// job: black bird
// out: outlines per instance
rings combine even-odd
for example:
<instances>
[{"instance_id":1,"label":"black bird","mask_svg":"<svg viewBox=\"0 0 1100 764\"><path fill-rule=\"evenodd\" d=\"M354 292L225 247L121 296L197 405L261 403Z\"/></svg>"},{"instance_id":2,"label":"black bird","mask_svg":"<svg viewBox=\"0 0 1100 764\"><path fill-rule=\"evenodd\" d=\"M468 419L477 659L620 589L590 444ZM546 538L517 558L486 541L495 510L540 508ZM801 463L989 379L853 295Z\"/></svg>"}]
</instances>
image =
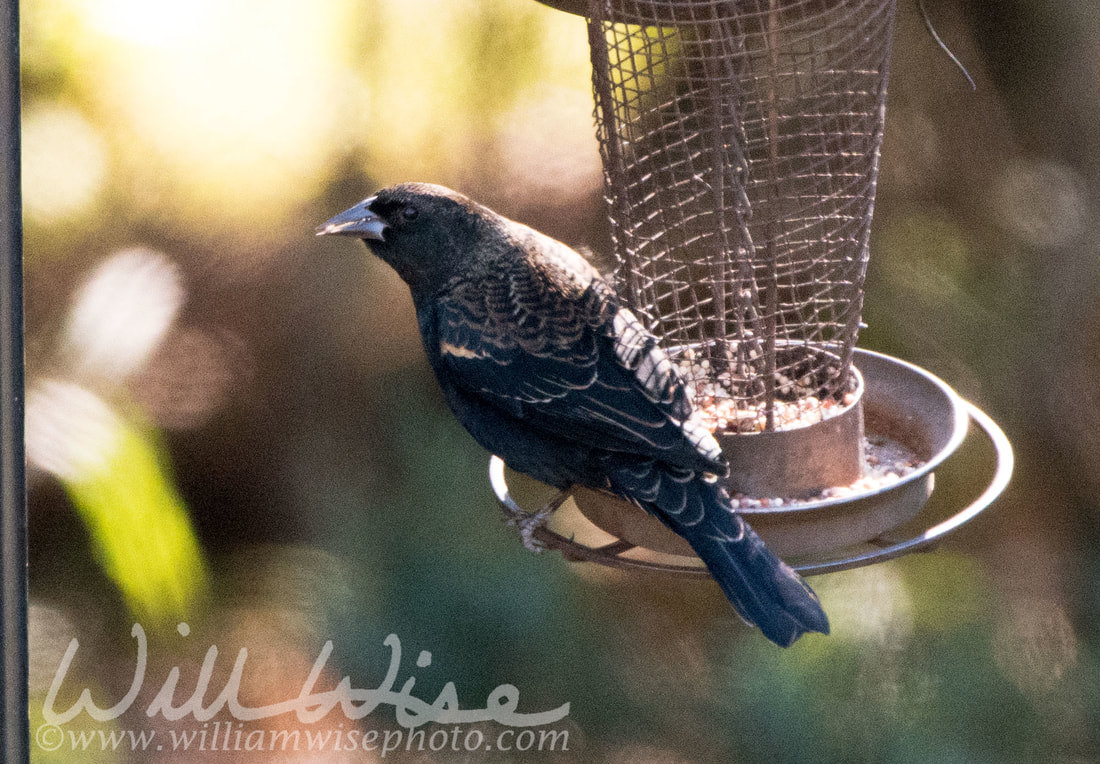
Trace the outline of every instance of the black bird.
<instances>
[{"instance_id":1,"label":"black bird","mask_svg":"<svg viewBox=\"0 0 1100 764\"><path fill-rule=\"evenodd\" d=\"M383 190L319 226L318 233L360 237L372 252L393 267L410 288L424 345L449 407L478 442L516 470L561 489L577 484L613 492L651 513L689 542L740 615L778 645L788 646L806 631L828 632L828 621L816 596L795 571L770 552L759 537L734 510L719 480L729 468L714 437L694 417L686 388L669 357L593 267L571 248L441 186L403 183Z\"/></svg>"}]
</instances>

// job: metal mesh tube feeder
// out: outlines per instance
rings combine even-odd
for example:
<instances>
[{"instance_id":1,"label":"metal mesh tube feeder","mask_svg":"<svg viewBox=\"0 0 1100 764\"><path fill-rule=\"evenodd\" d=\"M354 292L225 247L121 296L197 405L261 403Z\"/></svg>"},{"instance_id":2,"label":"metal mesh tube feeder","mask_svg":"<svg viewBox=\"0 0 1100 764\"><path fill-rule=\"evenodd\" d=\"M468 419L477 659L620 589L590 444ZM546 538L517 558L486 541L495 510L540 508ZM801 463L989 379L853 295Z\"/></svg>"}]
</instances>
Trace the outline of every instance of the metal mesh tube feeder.
<instances>
[{"instance_id":1,"label":"metal mesh tube feeder","mask_svg":"<svg viewBox=\"0 0 1100 764\"><path fill-rule=\"evenodd\" d=\"M778 555L813 558L879 538L919 513L932 490L932 471L962 442L970 417L981 423L999 455L992 485L1000 484L1012 453L997 426L931 375L907 363L857 349L882 135L896 0L541 0L587 18L597 125L620 296L671 352L731 465L729 487L735 504ZM639 547L683 556L685 546L654 519L621 499L579 488L569 498L583 516L618 539L606 546L614 554ZM493 483L502 502L508 491L501 473ZM884 459L897 467L882 471Z\"/></svg>"}]
</instances>

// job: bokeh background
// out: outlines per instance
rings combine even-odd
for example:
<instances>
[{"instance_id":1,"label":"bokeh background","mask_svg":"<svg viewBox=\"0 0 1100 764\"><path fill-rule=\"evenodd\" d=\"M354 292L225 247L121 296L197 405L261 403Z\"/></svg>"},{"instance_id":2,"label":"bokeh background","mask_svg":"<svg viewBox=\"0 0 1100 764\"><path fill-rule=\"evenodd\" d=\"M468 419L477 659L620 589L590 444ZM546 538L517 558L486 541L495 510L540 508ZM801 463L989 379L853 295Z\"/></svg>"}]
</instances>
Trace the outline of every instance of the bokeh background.
<instances>
[{"instance_id":1,"label":"bokeh background","mask_svg":"<svg viewBox=\"0 0 1100 764\"><path fill-rule=\"evenodd\" d=\"M1020 458L1011 490L989 513L934 553L812 580L832 618L833 634L780 651L741 625L712 583L612 572L526 552L500 520L486 477L487 457L447 413L421 352L409 299L397 278L352 241L315 239L313 227L383 185L408 179L445 183L603 259L608 250L583 21L527 0L191 0L25 0L22 13L31 587L32 735L60 658L74 636L81 644L56 708L67 709L83 686L105 707L124 695L134 676L134 621L150 634L149 678L131 713L109 724L75 719L69 729L160 728L141 713L173 666L181 667L180 698L188 696L208 646L220 649L213 688L220 688L240 647L249 650L242 696L251 706L295 697L326 639L334 644L320 687L350 675L356 687L377 687L391 661L385 635L398 634L419 695L430 700L452 680L465 707L478 707L498 684L519 686L522 712L569 704L569 751L494 759L621 762L798 761L1086 762L1100 759L1100 227L1100 8L1091 0L926 0L930 18L978 82L976 92L926 34L914 2L901 1L861 346L893 353L936 372L1005 425ZM371 754L266 755L99 752L35 750L35 761L373 760ZM972 499L985 464L981 453L963 460L940 498L948 507ZM355 724L330 717L312 727L394 727L383 710ZM413 668L419 650L432 651L430 667Z\"/></svg>"}]
</instances>

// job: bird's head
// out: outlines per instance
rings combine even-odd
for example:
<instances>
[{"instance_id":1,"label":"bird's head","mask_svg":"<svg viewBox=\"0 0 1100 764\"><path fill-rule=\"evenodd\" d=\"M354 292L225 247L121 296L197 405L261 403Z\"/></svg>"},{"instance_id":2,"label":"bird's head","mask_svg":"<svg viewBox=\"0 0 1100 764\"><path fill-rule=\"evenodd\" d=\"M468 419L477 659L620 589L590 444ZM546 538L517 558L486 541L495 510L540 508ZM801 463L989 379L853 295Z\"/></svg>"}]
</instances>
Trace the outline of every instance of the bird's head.
<instances>
[{"instance_id":1,"label":"bird's head","mask_svg":"<svg viewBox=\"0 0 1100 764\"><path fill-rule=\"evenodd\" d=\"M317 228L317 234L350 236L362 239L371 251L394 268L415 294L429 295L470 264L495 214L458 193L438 185L410 183L388 187L327 221Z\"/></svg>"}]
</instances>

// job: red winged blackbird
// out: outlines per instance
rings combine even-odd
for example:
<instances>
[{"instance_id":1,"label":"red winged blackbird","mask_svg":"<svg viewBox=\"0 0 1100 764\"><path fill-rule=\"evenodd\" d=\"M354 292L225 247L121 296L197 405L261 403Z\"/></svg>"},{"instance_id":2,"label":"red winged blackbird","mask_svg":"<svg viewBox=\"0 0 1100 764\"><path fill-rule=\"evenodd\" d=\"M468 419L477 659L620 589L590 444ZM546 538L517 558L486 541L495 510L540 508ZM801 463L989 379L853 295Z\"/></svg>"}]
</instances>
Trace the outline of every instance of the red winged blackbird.
<instances>
[{"instance_id":1,"label":"red winged blackbird","mask_svg":"<svg viewBox=\"0 0 1100 764\"><path fill-rule=\"evenodd\" d=\"M318 233L360 237L372 252L393 267L410 288L424 345L449 407L478 442L516 470L561 489L577 484L613 492L656 516L691 544L740 615L777 644L787 647L806 631L828 632L828 622L815 594L795 572L767 549L759 537L734 510L719 478L729 471L715 438L694 419L686 388L667 354L591 265L569 247L441 186L405 183L381 191L318 227Z\"/></svg>"}]
</instances>

